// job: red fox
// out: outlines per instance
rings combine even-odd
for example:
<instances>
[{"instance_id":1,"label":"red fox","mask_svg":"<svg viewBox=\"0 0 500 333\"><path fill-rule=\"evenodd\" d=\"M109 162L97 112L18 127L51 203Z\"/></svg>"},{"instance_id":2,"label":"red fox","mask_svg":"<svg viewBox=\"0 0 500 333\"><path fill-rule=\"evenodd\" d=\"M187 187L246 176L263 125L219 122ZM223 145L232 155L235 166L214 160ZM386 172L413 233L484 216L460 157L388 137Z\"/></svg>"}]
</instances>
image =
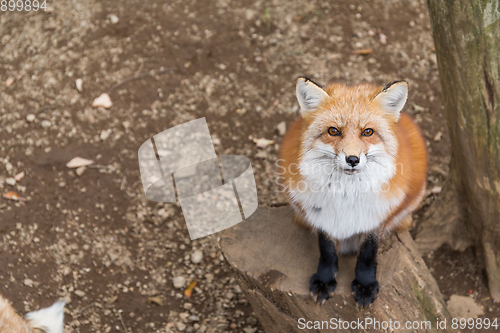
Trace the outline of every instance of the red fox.
<instances>
[{"instance_id":1,"label":"red fox","mask_svg":"<svg viewBox=\"0 0 500 333\"><path fill-rule=\"evenodd\" d=\"M55 303L50 307L46 308L26 314L24 318L17 314L8 301L0 295L0 333L29 333L40 332L34 330L40 330L46 333L63 333L64 301L59 301Z\"/></svg>"},{"instance_id":2,"label":"red fox","mask_svg":"<svg viewBox=\"0 0 500 333\"><path fill-rule=\"evenodd\" d=\"M411 226L411 214L419 205L426 190L427 157L426 144L417 126L408 115L401 112L408 96L408 84L404 81L396 81L381 87L371 84L362 84L351 86L332 84L324 89L309 79L298 78L296 93L300 108L300 115L290 127L283 140L280 153L280 165L284 187L289 201L294 210L294 221L318 231L320 258L317 271L310 279L309 288L314 299L321 304L331 296L336 287L336 274L338 270L337 253L359 252L356 265L355 278L351 285L356 303L367 307L375 300L379 289L376 273L377 264L376 257L379 240L393 231L405 230Z\"/></svg>"}]
</instances>

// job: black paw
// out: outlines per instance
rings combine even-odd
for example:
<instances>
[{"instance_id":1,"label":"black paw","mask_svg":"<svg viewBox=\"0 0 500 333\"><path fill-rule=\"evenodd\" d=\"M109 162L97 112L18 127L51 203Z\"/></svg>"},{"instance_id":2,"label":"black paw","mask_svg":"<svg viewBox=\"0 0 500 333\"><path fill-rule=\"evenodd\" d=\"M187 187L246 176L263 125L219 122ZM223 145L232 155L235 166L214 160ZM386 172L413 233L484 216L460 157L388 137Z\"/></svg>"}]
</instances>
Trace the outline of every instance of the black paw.
<instances>
[{"instance_id":1,"label":"black paw","mask_svg":"<svg viewBox=\"0 0 500 333\"><path fill-rule=\"evenodd\" d=\"M325 283L319 278L318 274L314 274L310 280L310 284L309 288L312 296L315 302L319 303L321 305L328 299L332 296L336 288L337 284L336 280L334 278Z\"/></svg>"},{"instance_id":2,"label":"black paw","mask_svg":"<svg viewBox=\"0 0 500 333\"><path fill-rule=\"evenodd\" d=\"M372 283L362 284L356 279L352 282L351 286L356 302L363 307L368 306L375 300L377 295L379 291L379 284L375 279Z\"/></svg>"}]
</instances>

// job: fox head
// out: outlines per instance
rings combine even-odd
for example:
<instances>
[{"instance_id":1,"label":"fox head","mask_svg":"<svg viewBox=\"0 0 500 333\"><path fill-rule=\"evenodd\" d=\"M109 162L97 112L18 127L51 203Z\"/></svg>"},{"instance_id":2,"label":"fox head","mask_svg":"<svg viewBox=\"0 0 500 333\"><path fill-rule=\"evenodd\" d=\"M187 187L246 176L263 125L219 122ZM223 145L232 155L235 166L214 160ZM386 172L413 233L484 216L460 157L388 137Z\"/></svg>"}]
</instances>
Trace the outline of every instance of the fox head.
<instances>
[{"instance_id":1,"label":"fox head","mask_svg":"<svg viewBox=\"0 0 500 333\"><path fill-rule=\"evenodd\" d=\"M382 87L370 84L363 84L352 86L333 84L324 89L312 81L306 78L298 78L296 93L300 108L301 115L304 120L304 126L301 150L300 169L305 175L323 173L325 166L327 174L340 175L348 178L367 179L371 177L382 182L389 180L395 172L395 160L398 149L398 144L395 132L400 113L407 99L408 91L408 84L404 81L396 81Z\"/></svg>"}]
</instances>

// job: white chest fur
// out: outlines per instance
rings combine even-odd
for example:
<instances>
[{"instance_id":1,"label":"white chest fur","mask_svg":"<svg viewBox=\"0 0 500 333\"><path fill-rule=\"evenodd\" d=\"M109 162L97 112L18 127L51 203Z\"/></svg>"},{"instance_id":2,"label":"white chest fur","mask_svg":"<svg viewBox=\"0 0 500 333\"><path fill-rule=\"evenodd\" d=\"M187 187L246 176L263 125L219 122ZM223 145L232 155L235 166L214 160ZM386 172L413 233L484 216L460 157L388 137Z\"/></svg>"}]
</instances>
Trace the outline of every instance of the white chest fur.
<instances>
[{"instance_id":1,"label":"white chest fur","mask_svg":"<svg viewBox=\"0 0 500 333\"><path fill-rule=\"evenodd\" d=\"M321 192L311 191L304 192L300 191L294 191L294 199L298 201L305 212L307 221L317 228L327 233L332 237L339 240L347 239L357 234L369 232L377 228L385 219L391 211L401 201L396 199L390 200L386 199L381 192L369 191L359 191L355 189L359 185L356 181L345 183L346 188L340 188L332 189L333 185Z\"/></svg>"},{"instance_id":2,"label":"white chest fur","mask_svg":"<svg viewBox=\"0 0 500 333\"><path fill-rule=\"evenodd\" d=\"M289 192L293 200L299 203L306 215L306 220L313 226L325 232L335 239L344 240L358 234L365 233L375 230L402 201L405 196L402 192L396 190L397 194L386 195L386 191L396 191L387 187L387 183L394 174L394 169L388 159L385 163L373 163L357 173L349 175L331 165L327 168L318 168L317 161L314 156L306 156L299 166L300 171L304 181L289 188Z\"/></svg>"}]
</instances>

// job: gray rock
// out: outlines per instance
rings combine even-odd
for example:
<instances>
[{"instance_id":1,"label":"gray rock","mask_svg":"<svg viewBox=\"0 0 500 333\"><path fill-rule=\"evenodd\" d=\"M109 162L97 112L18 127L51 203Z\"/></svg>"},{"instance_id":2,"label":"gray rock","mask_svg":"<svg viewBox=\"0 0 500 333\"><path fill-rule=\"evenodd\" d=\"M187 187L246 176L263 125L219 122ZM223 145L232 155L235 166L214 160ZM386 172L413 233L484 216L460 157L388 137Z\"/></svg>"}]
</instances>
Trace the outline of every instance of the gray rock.
<instances>
[{"instance_id":1,"label":"gray rock","mask_svg":"<svg viewBox=\"0 0 500 333\"><path fill-rule=\"evenodd\" d=\"M460 318L471 319L469 318L475 319L484 314L484 307L476 302L472 297L455 295L452 295L447 303L448 310L453 318Z\"/></svg>"}]
</instances>

